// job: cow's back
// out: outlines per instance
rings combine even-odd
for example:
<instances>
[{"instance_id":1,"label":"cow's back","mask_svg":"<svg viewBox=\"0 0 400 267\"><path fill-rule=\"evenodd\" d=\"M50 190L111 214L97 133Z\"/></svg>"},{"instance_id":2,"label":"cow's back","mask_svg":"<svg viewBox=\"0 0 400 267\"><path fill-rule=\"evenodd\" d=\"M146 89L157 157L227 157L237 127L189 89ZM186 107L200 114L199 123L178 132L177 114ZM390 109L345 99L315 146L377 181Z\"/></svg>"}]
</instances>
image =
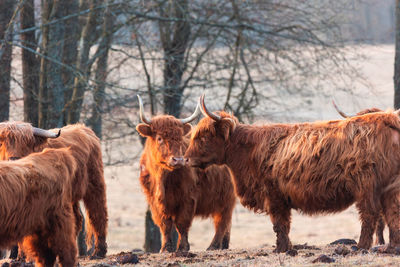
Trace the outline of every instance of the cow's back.
<instances>
[{"instance_id":1,"label":"cow's back","mask_svg":"<svg viewBox=\"0 0 400 267\"><path fill-rule=\"evenodd\" d=\"M399 171L399 144L393 141L393 135L399 134L395 131L388 127L380 127L374 128L368 123L348 121L335 121L329 126L316 123L295 125L291 134L281 141L272 155L268 164L271 170L271 177L282 192L287 198L292 206L310 214L321 212L336 212L346 208L359 198L373 197L374 192L378 192L390 184Z\"/></svg>"},{"instance_id":2,"label":"cow's back","mask_svg":"<svg viewBox=\"0 0 400 267\"><path fill-rule=\"evenodd\" d=\"M81 124L74 124L66 126L61 129L61 134L58 138L50 139L45 144L46 147L53 148L57 148L70 147L72 155L77 161L78 166L76 176L73 183L73 188L81 192L73 191L77 199L81 199L87 190L89 183L90 185L89 179L93 179L96 184L104 180L103 175L103 167L101 147L99 138L94 133L91 129Z\"/></svg>"}]
</instances>

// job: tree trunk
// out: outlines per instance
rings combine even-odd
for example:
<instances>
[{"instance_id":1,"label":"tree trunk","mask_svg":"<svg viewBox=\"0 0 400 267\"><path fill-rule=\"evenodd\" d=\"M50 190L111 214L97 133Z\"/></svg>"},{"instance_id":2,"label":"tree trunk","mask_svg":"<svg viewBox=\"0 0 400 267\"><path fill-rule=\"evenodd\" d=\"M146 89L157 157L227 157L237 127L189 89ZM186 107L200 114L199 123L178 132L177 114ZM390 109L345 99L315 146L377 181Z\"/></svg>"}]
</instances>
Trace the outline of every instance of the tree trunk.
<instances>
[{"instance_id":1,"label":"tree trunk","mask_svg":"<svg viewBox=\"0 0 400 267\"><path fill-rule=\"evenodd\" d=\"M164 53L164 68L163 72L164 78L164 113L179 117L181 110L183 91L181 87L182 76L186 69L186 65L184 59L185 54L190 38L191 31L190 24L185 19L189 12L188 9L188 0L176 0L172 2L173 8L173 16L179 20L175 24L171 41L171 36L166 36L171 32L170 29L162 29L171 25L163 26L160 25L160 32Z\"/></svg>"},{"instance_id":2,"label":"tree trunk","mask_svg":"<svg viewBox=\"0 0 400 267\"><path fill-rule=\"evenodd\" d=\"M395 10L396 15L395 42L395 57L394 76L394 108L399 110L400 106L400 0L396 0L396 12Z\"/></svg>"},{"instance_id":3,"label":"tree trunk","mask_svg":"<svg viewBox=\"0 0 400 267\"><path fill-rule=\"evenodd\" d=\"M49 128L62 127L63 123L64 95L65 88L63 83L62 74L62 67L58 64L43 57L41 60L39 91L39 127L47 129ZM61 20L56 23L46 26L45 24L62 18L66 9L65 5L69 5L66 1L58 0L42 0L42 23L45 25L42 29L42 53L47 57L49 57L58 62L62 62L64 43L65 23Z\"/></svg>"},{"instance_id":4,"label":"tree trunk","mask_svg":"<svg viewBox=\"0 0 400 267\"><path fill-rule=\"evenodd\" d=\"M13 37L12 34L13 31L12 26L10 23L14 10L14 0L4 0L0 2L0 40L2 40L0 48L2 51L0 58L0 122L5 121L9 119L10 95L10 84L11 72L12 50L12 45L8 42L11 42Z\"/></svg>"},{"instance_id":5,"label":"tree trunk","mask_svg":"<svg viewBox=\"0 0 400 267\"><path fill-rule=\"evenodd\" d=\"M157 225L155 225L152 219L152 217L150 209L148 208L146 212L145 223L145 241L144 248L146 252L150 252L155 253L159 252L161 248L161 236L160 231Z\"/></svg>"},{"instance_id":6,"label":"tree trunk","mask_svg":"<svg viewBox=\"0 0 400 267\"><path fill-rule=\"evenodd\" d=\"M91 127L98 137L101 138L102 134L102 108L104 100L107 74L108 64L108 58L109 50L111 46L112 39L113 17L108 6L104 14L104 18L102 34L102 38L96 54L99 55L96 66L95 77L96 83L93 90L93 94L94 102L92 108L92 115L90 119L90 123Z\"/></svg>"},{"instance_id":7,"label":"tree trunk","mask_svg":"<svg viewBox=\"0 0 400 267\"><path fill-rule=\"evenodd\" d=\"M38 99L39 77L39 61L35 54L25 49L22 49L22 71L24 103L24 121L29 122L34 126L38 127ZM20 14L21 31L35 26L34 0L26 0L21 9ZM37 43L34 30L32 30L21 34L21 41L22 45L33 50L37 50Z\"/></svg>"},{"instance_id":8,"label":"tree trunk","mask_svg":"<svg viewBox=\"0 0 400 267\"><path fill-rule=\"evenodd\" d=\"M86 86L88 81L89 74L89 65L88 67L90 49L93 44L95 39L96 25L96 18L99 12L98 10L92 10L89 14L86 24L82 30L81 38L79 46L81 47L78 53L77 68L83 76L81 77L75 77L73 90L69 108L68 113L67 123L71 124L79 121ZM90 3L90 8L92 9L96 7L104 1L101 0L92 0Z\"/></svg>"},{"instance_id":9,"label":"tree trunk","mask_svg":"<svg viewBox=\"0 0 400 267\"><path fill-rule=\"evenodd\" d=\"M76 67L76 64L78 52L78 44L80 37L81 29L78 17L73 17L65 21L65 25L66 36L64 44L63 53L63 63L69 66ZM64 101L66 105L65 109L63 113L63 124L66 125L67 123L67 119L70 108L68 104L71 99L74 85L74 79L76 74L69 70L63 67L62 72L62 77L65 88L64 97ZM79 4L79 0L71 0L67 6L66 4L66 15L75 14L80 11Z\"/></svg>"}]
</instances>

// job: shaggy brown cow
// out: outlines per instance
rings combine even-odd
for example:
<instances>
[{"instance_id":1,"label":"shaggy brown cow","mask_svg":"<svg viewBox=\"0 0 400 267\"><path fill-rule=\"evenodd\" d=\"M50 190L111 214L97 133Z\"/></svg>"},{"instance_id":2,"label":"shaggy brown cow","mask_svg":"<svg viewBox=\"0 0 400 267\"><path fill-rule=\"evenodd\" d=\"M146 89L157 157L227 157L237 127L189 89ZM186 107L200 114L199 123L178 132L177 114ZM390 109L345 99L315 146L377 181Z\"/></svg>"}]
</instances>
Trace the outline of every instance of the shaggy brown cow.
<instances>
[{"instance_id":1,"label":"shaggy brown cow","mask_svg":"<svg viewBox=\"0 0 400 267\"><path fill-rule=\"evenodd\" d=\"M341 120L291 124L269 124L261 126L240 124L235 117L224 112L217 115L208 111L204 105L204 95L201 99L202 111L208 116L201 120L192 134L190 144L184 156L190 165L204 167L210 164L226 164L231 170L235 184L235 188L242 204L256 211L269 214L277 237L276 253L290 250L289 234L292 208L309 215L339 212L356 203L362 225L358 248L370 248L379 213L383 211L390 230L389 249L400 245L400 205L398 195L400 191L400 121L398 112L378 112Z\"/></svg>"},{"instance_id":2,"label":"shaggy brown cow","mask_svg":"<svg viewBox=\"0 0 400 267\"><path fill-rule=\"evenodd\" d=\"M108 214L107 216L106 195L106 190L103 171L103 166L101 149L99 140L91 129L80 124L66 126L61 129L62 133L60 136L51 131L47 131L33 127L29 123L15 122L4 122L0 124L0 160L17 159L28 155L33 152L41 151L45 148L55 148L70 147L72 155L78 163L78 170L73 182L73 207L76 220L76 228L78 233L82 225L82 216L79 210L79 201L83 200L88 215L87 226L88 245L93 234L95 238L95 250L93 256L98 257L104 257L107 250L106 237Z\"/></svg>"},{"instance_id":3,"label":"shaggy brown cow","mask_svg":"<svg viewBox=\"0 0 400 267\"><path fill-rule=\"evenodd\" d=\"M208 249L227 249L229 245L232 212L235 204L235 196L228 169L224 167L212 166L204 170L184 166L183 155L187 147L189 140L185 135L191 131L190 122L197 116L197 112L187 119L180 120L168 115L160 115L148 120L143 113L143 105L139 96L140 112L143 123L138 124L136 128L141 135L147 137L145 147L140 162L141 166L140 181L144 192L151 209L154 222L159 226L162 234L162 243L161 252L167 251L171 252L177 249L172 246L171 231L174 224L179 234L178 251L188 251L190 248L188 240L188 231L195 216L207 217L212 216L214 220L215 230L215 235Z\"/></svg>"},{"instance_id":4,"label":"shaggy brown cow","mask_svg":"<svg viewBox=\"0 0 400 267\"><path fill-rule=\"evenodd\" d=\"M14 161L0 161L0 248L7 248L18 242L22 242L23 249L29 258L34 258L37 266L53 266L58 255L61 266L76 266L76 256L77 252L74 219L72 205L72 190L71 185L77 168L77 164L68 147L60 149L46 149L39 153L33 153L22 159Z\"/></svg>"}]
</instances>

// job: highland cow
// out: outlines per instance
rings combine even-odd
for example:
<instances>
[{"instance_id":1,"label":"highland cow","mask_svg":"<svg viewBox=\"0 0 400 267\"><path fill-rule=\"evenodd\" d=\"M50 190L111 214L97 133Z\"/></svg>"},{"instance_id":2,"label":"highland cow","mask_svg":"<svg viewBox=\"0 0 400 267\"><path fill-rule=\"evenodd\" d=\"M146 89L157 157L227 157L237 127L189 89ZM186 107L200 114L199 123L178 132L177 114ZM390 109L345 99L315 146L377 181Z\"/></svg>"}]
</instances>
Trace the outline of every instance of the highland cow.
<instances>
[{"instance_id":1,"label":"highland cow","mask_svg":"<svg viewBox=\"0 0 400 267\"><path fill-rule=\"evenodd\" d=\"M204 170L197 168L192 168L184 165L183 156L189 141L187 135L191 130L190 122L198 116L198 110L189 118L179 120L172 116L166 115L156 116L150 120L143 115L143 105L139 96L141 119L143 123L138 124L136 128L141 135L147 138L140 162L141 167L140 180L144 192L150 206L154 222L159 226L162 236L162 243L161 252L170 252L175 251L171 237L171 229L175 225L179 235L178 246L178 251L188 251L190 247L188 240L188 232L194 217L199 216L204 218L212 216L215 227L215 235L208 249L227 249L229 245L232 212L235 204L235 197L229 171L226 167L211 166Z\"/></svg>"},{"instance_id":2,"label":"highland cow","mask_svg":"<svg viewBox=\"0 0 400 267\"><path fill-rule=\"evenodd\" d=\"M20 122L4 122L0 124L0 160L18 159L28 155L33 152L37 152L41 151L45 148L57 148L70 147L72 155L78 163L78 169L72 183L73 193L72 197L74 214L76 219L76 229L78 233L82 225L82 216L79 209L79 201L83 200L87 213L87 242L91 244L91 237L95 236L95 249L93 255L95 257L104 257L107 250L106 237L108 214L107 216L106 195L106 188L104 178L102 156L99 139L92 130L80 124L70 125L57 130L58 133L33 127L29 124Z\"/></svg>"},{"instance_id":3,"label":"highland cow","mask_svg":"<svg viewBox=\"0 0 400 267\"><path fill-rule=\"evenodd\" d=\"M194 167L206 167L212 164L225 164L231 169L237 195L243 205L255 211L269 213L277 239L275 252L284 252L291 248L289 235L292 208L309 215L340 212L355 203L360 215L361 231L358 247L366 249L370 248L379 213L383 212L390 231L390 238L388 250L400 245L400 215L399 211L400 173L400 125L399 112L378 112L341 120L325 121L310 123L251 125L242 124L232 115L222 112L218 115L208 111L204 103L204 94L200 99L202 110L206 117L202 119L192 133L190 143L185 155L186 162Z\"/></svg>"},{"instance_id":4,"label":"highland cow","mask_svg":"<svg viewBox=\"0 0 400 267\"><path fill-rule=\"evenodd\" d=\"M53 266L57 256L61 266L76 266L76 257L77 251L75 233L75 227L72 203L72 184L77 167L77 163L68 147L58 149L46 149L39 153L33 153L22 159L14 161L0 161L0 248L8 248L19 241L28 257L34 259L37 266Z\"/></svg>"}]
</instances>

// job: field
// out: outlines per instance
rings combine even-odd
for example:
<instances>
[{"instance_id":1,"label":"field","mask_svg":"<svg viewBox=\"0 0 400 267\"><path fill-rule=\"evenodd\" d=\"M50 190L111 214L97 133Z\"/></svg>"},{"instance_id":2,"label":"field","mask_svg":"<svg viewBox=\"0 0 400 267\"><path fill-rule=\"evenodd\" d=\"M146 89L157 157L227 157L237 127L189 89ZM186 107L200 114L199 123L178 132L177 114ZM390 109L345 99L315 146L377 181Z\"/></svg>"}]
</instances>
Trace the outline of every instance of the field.
<instances>
[{"instance_id":1,"label":"field","mask_svg":"<svg viewBox=\"0 0 400 267\"><path fill-rule=\"evenodd\" d=\"M322 253L335 260L332 266L400 266L400 256L384 254L372 251L353 251L350 245L346 245L344 250L342 245L328 245L333 241L343 238L358 240L360 229L357 212L353 206L339 214L310 217L294 212L290 236L293 245L303 245L297 247L297 255L281 254L272 253L275 237L268 215L262 214L255 214L237 203L234 211L232 224L230 250L225 251L209 252L205 251L211 241L214 231L211 219L202 220L196 218L189 234L189 240L191 247L191 253L185 255L173 253L169 254L147 254L142 251L144 240L144 219L147 205L138 180L138 165L137 160L128 165L116 167L107 167L105 171L109 213L108 258L104 260L88 260L83 258L79 260L81 266L101 266L120 265L123 261L130 262L130 255L137 254L140 266L280 266L315 266L327 264L321 262L313 263ZM362 71L369 80L371 87L360 86L356 89L363 96L357 98L332 89L333 95L337 102L346 113L352 114L361 109L374 106L383 109L390 108L393 104L393 72L394 46L368 46L363 48L365 54L369 57L362 65ZM308 106L296 113L297 120L315 120L336 119L340 117L333 108L330 98L326 98L316 95ZM273 118L274 121L287 121L287 116ZM138 142L132 145L137 151L142 148ZM388 241L388 234L386 229L385 237Z\"/></svg>"}]
</instances>

